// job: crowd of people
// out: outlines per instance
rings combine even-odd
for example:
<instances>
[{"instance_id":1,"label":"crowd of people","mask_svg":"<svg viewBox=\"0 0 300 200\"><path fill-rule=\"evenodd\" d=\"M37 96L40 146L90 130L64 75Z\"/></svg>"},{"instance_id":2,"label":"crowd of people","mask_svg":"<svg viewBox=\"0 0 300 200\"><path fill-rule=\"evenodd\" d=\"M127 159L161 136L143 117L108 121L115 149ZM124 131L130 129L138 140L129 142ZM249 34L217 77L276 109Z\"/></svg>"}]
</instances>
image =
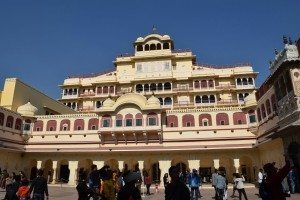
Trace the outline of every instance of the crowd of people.
<instances>
[{"instance_id":1,"label":"crowd of people","mask_svg":"<svg viewBox=\"0 0 300 200\"><path fill-rule=\"evenodd\" d=\"M154 182L158 192L158 182L153 181L148 171L140 171L138 164L134 170L128 170L127 164L122 172L114 171L107 165L98 170L96 165L92 165L89 172L85 171L83 168L79 170L78 177L78 183L76 187L78 194L78 200L140 200L143 194L150 195L150 185ZM291 167L289 161L286 161L286 165L281 169L278 170L275 166L275 163L267 163L258 173L259 195L262 200L285 200L285 198L296 191L297 185L297 173L295 169ZM22 171L17 174L13 173L9 175L6 170L0 171L0 187L6 190L5 196L3 200L41 200L48 199L49 195L48 191L47 180L44 176L43 170L39 169L35 178L29 181ZM163 184L165 188L165 200L197 200L202 197L201 193L202 179L196 168L191 171L187 171L183 173L177 166L171 166L168 172L163 177ZM228 199L228 182L225 167L221 167L217 170L215 170L211 177L211 182L215 191L212 199L221 200ZM231 197L234 198L237 191L239 199L248 199L244 185L245 179L244 174L233 173L233 188ZM147 192L141 191L143 183Z\"/></svg>"},{"instance_id":2,"label":"crowd of people","mask_svg":"<svg viewBox=\"0 0 300 200\"><path fill-rule=\"evenodd\" d=\"M8 174L7 170L3 170L2 172L0 168L0 175L1 173L0 184L1 188L5 189L5 197L1 200L30 200L28 199L37 200L44 200L44 199L49 197L48 190L47 182L46 178L43 177L44 172L41 168L37 172L37 177L30 181L28 180L23 171L20 171L17 175L16 173Z\"/></svg>"}]
</instances>

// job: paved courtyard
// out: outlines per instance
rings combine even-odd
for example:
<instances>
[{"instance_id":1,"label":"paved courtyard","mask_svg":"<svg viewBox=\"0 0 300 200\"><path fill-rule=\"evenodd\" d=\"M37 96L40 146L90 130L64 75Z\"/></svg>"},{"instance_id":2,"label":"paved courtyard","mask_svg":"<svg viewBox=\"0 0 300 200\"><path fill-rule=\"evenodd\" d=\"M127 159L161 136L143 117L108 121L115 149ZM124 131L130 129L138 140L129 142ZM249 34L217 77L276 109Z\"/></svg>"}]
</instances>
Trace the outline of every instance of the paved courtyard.
<instances>
[{"instance_id":1,"label":"paved courtyard","mask_svg":"<svg viewBox=\"0 0 300 200\"><path fill-rule=\"evenodd\" d=\"M77 198L77 192L75 188L74 187L70 187L66 185L62 185L62 188L58 185L52 186L50 184L49 188L50 200L76 200ZM163 200L164 198L164 190L162 189L157 193L155 193L155 189L151 187L151 195L149 196L144 196L143 199L148 200ZM211 186L209 185L205 185L201 190L201 194L203 195L202 200L211 200L213 196L214 192ZM257 189L252 185L247 185L246 192L249 200L251 200L258 199L257 194ZM295 194L293 195L287 200L299 200L300 198L300 194ZM3 189L0 189L0 199L4 199L5 192ZM231 195L232 189L232 187L229 187L229 195ZM238 198L237 196L233 198L229 197L228 199L230 199L237 200Z\"/></svg>"}]
</instances>

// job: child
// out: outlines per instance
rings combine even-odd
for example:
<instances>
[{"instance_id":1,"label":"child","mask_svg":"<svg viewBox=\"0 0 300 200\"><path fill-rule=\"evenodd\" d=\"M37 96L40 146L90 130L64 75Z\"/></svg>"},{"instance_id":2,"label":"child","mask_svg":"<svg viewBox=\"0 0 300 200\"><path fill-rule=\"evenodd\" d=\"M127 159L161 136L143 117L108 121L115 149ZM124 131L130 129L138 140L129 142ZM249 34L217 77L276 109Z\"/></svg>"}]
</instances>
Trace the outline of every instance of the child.
<instances>
[{"instance_id":1,"label":"child","mask_svg":"<svg viewBox=\"0 0 300 200\"><path fill-rule=\"evenodd\" d=\"M26 179L24 179L21 181L21 185L18 190L17 193L16 193L19 198L19 200L29 200L30 196L29 190L30 188L28 187L29 183L30 182Z\"/></svg>"}]
</instances>

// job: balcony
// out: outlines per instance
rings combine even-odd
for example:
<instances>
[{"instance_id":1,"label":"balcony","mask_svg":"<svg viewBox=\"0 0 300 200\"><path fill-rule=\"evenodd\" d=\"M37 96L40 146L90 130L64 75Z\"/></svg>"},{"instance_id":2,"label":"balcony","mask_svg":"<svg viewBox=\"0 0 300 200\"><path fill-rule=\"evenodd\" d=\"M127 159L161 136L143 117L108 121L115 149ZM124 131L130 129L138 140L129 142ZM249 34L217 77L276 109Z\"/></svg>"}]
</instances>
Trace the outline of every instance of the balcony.
<instances>
[{"instance_id":1,"label":"balcony","mask_svg":"<svg viewBox=\"0 0 300 200\"><path fill-rule=\"evenodd\" d=\"M82 112L86 112L95 111L95 110L94 106L85 106L81 107L78 107L78 111Z\"/></svg>"},{"instance_id":2,"label":"balcony","mask_svg":"<svg viewBox=\"0 0 300 200\"><path fill-rule=\"evenodd\" d=\"M177 102L174 102L173 107L176 108L184 108L195 107L195 104L187 101L181 101Z\"/></svg>"},{"instance_id":3,"label":"balcony","mask_svg":"<svg viewBox=\"0 0 300 200\"><path fill-rule=\"evenodd\" d=\"M179 87L177 88L173 88L173 91L176 92L181 92L179 93L184 92L188 92L193 91L193 87Z\"/></svg>"},{"instance_id":4,"label":"balcony","mask_svg":"<svg viewBox=\"0 0 300 200\"><path fill-rule=\"evenodd\" d=\"M238 100L228 99L221 99L223 100L218 100L217 103L218 106L226 106L239 105Z\"/></svg>"},{"instance_id":5,"label":"balcony","mask_svg":"<svg viewBox=\"0 0 300 200\"><path fill-rule=\"evenodd\" d=\"M255 85L236 85L236 89L255 89Z\"/></svg>"},{"instance_id":6,"label":"balcony","mask_svg":"<svg viewBox=\"0 0 300 200\"><path fill-rule=\"evenodd\" d=\"M227 90L234 89L237 87L235 85L227 84L219 84L221 85L216 85L215 88L219 90Z\"/></svg>"},{"instance_id":7,"label":"balcony","mask_svg":"<svg viewBox=\"0 0 300 200\"><path fill-rule=\"evenodd\" d=\"M91 92L89 93L80 93L79 96L82 97L92 97L96 95L95 93Z\"/></svg>"}]
</instances>

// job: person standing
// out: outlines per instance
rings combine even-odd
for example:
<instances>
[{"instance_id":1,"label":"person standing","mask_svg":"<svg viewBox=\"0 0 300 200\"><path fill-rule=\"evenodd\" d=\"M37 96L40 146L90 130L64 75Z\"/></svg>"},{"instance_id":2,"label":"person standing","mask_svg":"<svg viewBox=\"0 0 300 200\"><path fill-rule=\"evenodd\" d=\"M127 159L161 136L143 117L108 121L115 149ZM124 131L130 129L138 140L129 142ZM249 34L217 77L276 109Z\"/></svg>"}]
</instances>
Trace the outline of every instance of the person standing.
<instances>
[{"instance_id":1,"label":"person standing","mask_svg":"<svg viewBox=\"0 0 300 200\"><path fill-rule=\"evenodd\" d=\"M296 183L297 179L296 181L296 175L294 167L293 169L292 167L288 174L288 181L290 186L290 190L291 194L295 193L295 189Z\"/></svg>"},{"instance_id":2,"label":"person standing","mask_svg":"<svg viewBox=\"0 0 300 200\"><path fill-rule=\"evenodd\" d=\"M151 178L148 172L145 172L144 180L144 184L145 184L147 190L146 195L150 195L150 191L151 181L152 183Z\"/></svg>"},{"instance_id":3,"label":"person standing","mask_svg":"<svg viewBox=\"0 0 300 200\"><path fill-rule=\"evenodd\" d=\"M261 186L264 178L263 169L259 169L258 176L258 183L259 193L259 197L263 196L262 195L261 192L262 194L262 190Z\"/></svg>"},{"instance_id":4,"label":"person standing","mask_svg":"<svg viewBox=\"0 0 300 200\"><path fill-rule=\"evenodd\" d=\"M165 173L163 179L164 186L166 189L166 186L170 183L168 173Z\"/></svg>"},{"instance_id":5,"label":"person standing","mask_svg":"<svg viewBox=\"0 0 300 200\"><path fill-rule=\"evenodd\" d=\"M239 200L243 199L242 198L242 194L243 194L245 199L248 200L244 187L244 184L243 183L245 180L244 176L239 174L240 173L236 173L236 177L234 181L239 194Z\"/></svg>"},{"instance_id":6,"label":"person standing","mask_svg":"<svg viewBox=\"0 0 300 200\"><path fill-rule=\"evenodd\" d=\"M277 172L277 170L274 165L276 164L274 163L269 163L265 164L263 168L266 173L266 190L269 192L267 193L271 196L269 198L273 200L286 200L282 186L282 184L281 184L284 178L286 177L290 170L290 163L287 159L284 167L282 168Z\"/></svg>"},{"instance_id":7,"label":"person standing","mask_svg":"<svg viewBox=\"0 0 300 200\"><path fill-rule=\"evenodd\" d=\"M180 180L179 175L179 169L175 166L171 166L169 169L169 174L171 178L171 182L166 186L165 193L165 200L190 200L190 192L188 188L185 183Z\"/></svg>"},{"instance_id":8,"label":"person standing","mask_svg":"<svg viewBox=\"0 0 300 200\"><path fill-rule=\"evenodd\" d=\"M233 184L234 182L233 187L233 191L231 197L234 198L235 197L235 193L237 189L236 186L236 185L234 181L237 177L236 178L237 173L233 173Z\"/></svg>"},{"instance_id":9,"label":"person standing","mask_svg":"<svg viewBox=\"0 0 300 200\"><path fill-rule=\"evenodd\" d=\"M47 179L43 177L43 170L41 169L39 169L37 173L37 177L34 179L30 187L29 193L30 195L33 190L33 200L44 200L46 194L46 198L49 199L48 188L47 183Z\"/></svg>"},{"instance_id":10,"label":"person standing","mask_svg":"<svg viewBox=\"0 0 300 200\"><path fill-rule=\"evenodd\" d=\"M216 178L216 182L217 198L215 199L219 200L223 200L223 198L225 195L225 191L227 187L227 185L225 175L225 169L220 167L219 170L218 174Z\"/></svg>"},{"instance_id":11,"label":"person standing","mask_svg":"<svg viewBox=\"0 0 300 200\"><path fill-rule=\"evenodd\" d=\"M117 196L117 200L129 200L127 199L134 200L141 200L141 197L139 189L137 188L135 184L137 183L139 176L140 175L136 172L133 172L129 171L128 173L127 171L125 175L124 173L124 179L125 185L122 187Z\"/></svg>"},{"instance_id":12,"label":"person standing","mask_svg":"<svg viewBox=\"0 0 300 200\"><path fill-rule=\"evenodd\" d=\"M214 172L212 175L212 186L214 187L215 193L215 200L217 198L217 194L216 183L216 179L218 175L218 172L216 168Z\"/></svg>"},{"instance_id":13,"label":"person standing","mask_svg":"<svg viewBox=\"0 0 300 200\"><path fill-rule=\"evenodd\" d=\"M4 199L9 200L18 200L17 194L16 194L18 190L20 185L21 177L18 175L14 175L12 179L9 180L8 178L6 181L7 184L6 189L6 194Z\"/></svg>"},{"instance_id":14,"label":"person standing","mask_svg":"<svg viewBox=\"0 0 300 200\"><path fill-rule=\"evenodd\" d=\"M201 184L201 179L199 175L198 174L196 169L193 169L192 173L190 174L189 181L189 186L191 189L191 195L190 193L191 200L196 199L194 200L198 200L201 197L199 188Z\"/></svg>"}]
</instances>

